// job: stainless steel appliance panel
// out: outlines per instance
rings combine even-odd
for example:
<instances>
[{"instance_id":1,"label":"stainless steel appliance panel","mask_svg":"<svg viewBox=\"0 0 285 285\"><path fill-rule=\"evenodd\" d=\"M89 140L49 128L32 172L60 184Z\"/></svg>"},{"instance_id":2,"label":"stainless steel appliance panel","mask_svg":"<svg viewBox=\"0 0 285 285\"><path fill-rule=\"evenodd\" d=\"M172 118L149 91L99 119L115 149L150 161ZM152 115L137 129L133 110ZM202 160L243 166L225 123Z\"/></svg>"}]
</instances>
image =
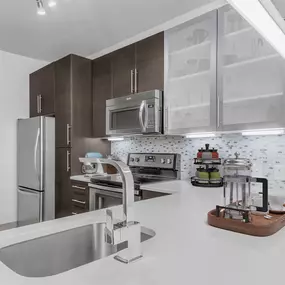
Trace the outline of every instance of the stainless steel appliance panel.
<instances>
[{"instance_id":1,"label":"stainless steel appliance panel","mask_svg":"<svg viewBox=\"0 0 285 285\"><path fill-rule=\"evenodd\" d=\"M18 133L17 142L18 140L17 149L18 153L17 154L18 182L18 185L22 187L28 188L40 191L43 190L43 136L43 117L38 117L30 119L18 119Z\"/></svg>"},{"instance_id":2,"label":"stainless steel appliance panel","mask_svg":"<svg viewBox=\"0 0 285 285\"><path fill-rule=\"evenodd\" d=\"M107 187L96 185L94 185L94 188L90 188L90 193L89 210L92 211L99 210L115 206L122 205L123 197L122 189L116 189L111 187ZM140 201L142 197L135 195L134 200L136 201ZM112 191L110 191L106 189L110 189Z\"/></svg>"},{"instance_id":3,"label":"stainless steel appliance panel","mask_svg":"<svg viewBox=\"0 0 285 285\"><path fill-rule=\"evenodd\" d=\"M106 100L106 134L109 135L144 134L151 133L161 133L162 129L162 92L158 90L150 91L119 98Z\"/></svg>"},{"instance_id":4,"label":"stainless steel appliance panel","mask_svg":"<svg viewBox=\"0 0 285 285\"><path fill-rule=\"evenodd\" d=\"M43 203L43 192L38 192L23 188L18 188L18 209L17 216L18 226L22 226L35 223L41 222L43 219L42 215L43 211L42 207Z\"/></svg>"},{"instance_id":5,"label":"stainless steel appliance panel","mask_svg":"<svg viewBox=\"0 0 285 285\"><path fill-rule=\"evenodd\" d=\"M55 218L55 119L51 117L45 117L44 120L44 208L43 217L44 221L51 220Z\"/></svg>"}]
</instances>

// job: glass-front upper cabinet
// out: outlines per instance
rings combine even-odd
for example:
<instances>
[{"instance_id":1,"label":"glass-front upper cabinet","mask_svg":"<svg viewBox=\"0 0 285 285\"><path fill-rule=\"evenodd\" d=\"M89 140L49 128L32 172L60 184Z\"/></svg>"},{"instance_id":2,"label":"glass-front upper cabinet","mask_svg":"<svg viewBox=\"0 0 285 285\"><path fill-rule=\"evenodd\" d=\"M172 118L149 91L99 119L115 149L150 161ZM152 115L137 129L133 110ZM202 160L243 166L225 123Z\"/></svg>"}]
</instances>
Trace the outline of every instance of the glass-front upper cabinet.
<instances>
[{"instance_id":1,"label":"glass-front upper cabinet","mask_svg":"<svg viewBox=\"0 0 285 285\"><path fill-rule=\"evenodd\" d=\"M205 131L215 131L217 116L216 112L217 108L216 93L216 65L217 43L217 11L214 11L169 30L165 34L165 60L166 64L165 73L165 91L164 95L165 105L165 134L182 134Z\"/></svg>"},{"instance_id":2,"label":"glass-front upper cabinet","mask_svg":"<svg viewBox=\"0 0 285 285\"><path fill-rule=\"evenodd\" d=\"M284 127L285 116L284 115L285 100L284 91L284 67L285 61L257 31L232 8L228 5L218 11L218 85L217 96L218 106L217 110L218 130L225 131L231 131L249 129L260 129L274 127Z\"/></svg>"}]
</instances>

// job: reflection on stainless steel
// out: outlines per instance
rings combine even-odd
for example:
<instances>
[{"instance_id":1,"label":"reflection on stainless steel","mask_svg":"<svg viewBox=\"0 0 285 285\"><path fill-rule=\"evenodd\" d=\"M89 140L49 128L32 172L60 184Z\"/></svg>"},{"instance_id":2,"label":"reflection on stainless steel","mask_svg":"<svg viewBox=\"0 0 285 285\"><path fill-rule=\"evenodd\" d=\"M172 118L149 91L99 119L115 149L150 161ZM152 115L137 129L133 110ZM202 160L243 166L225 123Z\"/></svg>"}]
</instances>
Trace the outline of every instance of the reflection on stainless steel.
<instances>
[{"instance_id":1,"label":"reflection on stainless steel","mask_svg":"<svg viewBox=\"0 0 285 285\"><path fill-rule=\"evenodd\" d=\"M125 263L129 263L139 259L143 256L142 255L140 237L140 224L134 221L134 211L133 207L134 201L134 182L132 173L130 169L127 165L120 161L116 161L107 159L98 159L98 162L105 164L109 164L115 167L118 171L122 178L123 188L123 207L124 217L122 222L118 223L114 223L114 219L112 210L108 209L107 214L106 239L112 243L110 244L116 245L126 241L128 241L128 250L122 254L122 252L114 258L118 260Z\"/></svg>"},{"instance_id":2,"label":"reflection on stainless steel","mask_svg":"<svg viewBox=\"0 0 285 285\"><path fill-rule=\"evenodd\" d=\"M127 242L116 245L112 245L105 242L105 223L97 223L99 224L89 225L50 235L31 240L0 249L0 261L12 270L18 274L27 277L44 277L56 275L91 262L104 258L127 248ZM155 236L155 232L141 226L140 231L140 241L143 242Z\"/></svg>"}]
</instances>

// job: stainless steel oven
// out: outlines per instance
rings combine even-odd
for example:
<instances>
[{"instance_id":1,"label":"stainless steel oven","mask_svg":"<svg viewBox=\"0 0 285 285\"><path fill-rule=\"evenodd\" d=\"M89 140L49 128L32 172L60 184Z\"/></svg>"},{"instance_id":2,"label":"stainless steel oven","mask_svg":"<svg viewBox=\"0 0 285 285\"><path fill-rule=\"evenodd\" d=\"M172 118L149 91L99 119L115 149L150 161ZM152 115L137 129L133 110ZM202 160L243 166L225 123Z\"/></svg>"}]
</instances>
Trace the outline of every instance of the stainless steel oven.
<instances>
[{"instance_id":1,"label":"stainless steel oven","mask_svg":"<svg viewBox=\"0 0 285 285\"><path fill-rule=\"evenodd\" d=\"M123 195L121 187L116 188L118 187L111 186L111 187L93 184L90 188L90 193L89 210L92 211L103 209L119 205L122 205L123 197ZM134 196L135 201L139 201L142 199L141 194L139 190L135 190L135 198Z\"/></svg>"},{"instance_id":2,"label":"stainless steel oven","mask_svg":"<svg viewBox=\"0 0 285 285\"><path fill-rule=\"evenodd\" d=\"M162 132L163 104L162 91L156 90L135 94L129 96L112 99L106 101L106 134L110 136L118 135L137 134L161 133Z\"/></svg>"}]
</instances>

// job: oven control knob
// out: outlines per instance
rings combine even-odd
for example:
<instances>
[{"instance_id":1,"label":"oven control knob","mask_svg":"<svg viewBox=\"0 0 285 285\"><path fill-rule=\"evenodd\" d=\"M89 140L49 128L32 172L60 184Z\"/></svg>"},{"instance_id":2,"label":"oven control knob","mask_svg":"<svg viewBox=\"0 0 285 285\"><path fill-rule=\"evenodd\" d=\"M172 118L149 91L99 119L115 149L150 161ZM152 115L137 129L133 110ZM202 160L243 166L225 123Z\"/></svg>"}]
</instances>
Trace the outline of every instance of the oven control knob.
<instances>
[{"instance_id":1,"label":"oven control knob","mask_svg":"<svg viewBox=\"0 0 285 285\"><path fill-rule=\"evenodd\" d=\"M132 162L134 162L134 158L132 156L131 161Z\"/></svg>"},{"instance_id":2,"label":"oven control knob","mask_svg":"<svg viewBox=\"0 0 285 285\"><path fill-rule=\"evenodd\" d=\"M165 164L166 162L167 161L163 158L161 158L161 164Z\"/></svg>"},{"instance_id":3,"label":"oven control knob","mask_svg":"<svg viewBox=\"0 0 285 285\"><path fill-rule=\"evenodd\" d=\"M172 160L171 159L167 159L167 164L171 164L172 162Z\"/></svg>"},{"instance_id":4,"label":"oven control knob","mask_svg":"<svg viewBox=\"0 0 285 285\"><path fill-rule=\"evenodd\" d=\"M138 158L136 158L135 161L138 162L141 160Z\"/></svg>"}]
</instances>

